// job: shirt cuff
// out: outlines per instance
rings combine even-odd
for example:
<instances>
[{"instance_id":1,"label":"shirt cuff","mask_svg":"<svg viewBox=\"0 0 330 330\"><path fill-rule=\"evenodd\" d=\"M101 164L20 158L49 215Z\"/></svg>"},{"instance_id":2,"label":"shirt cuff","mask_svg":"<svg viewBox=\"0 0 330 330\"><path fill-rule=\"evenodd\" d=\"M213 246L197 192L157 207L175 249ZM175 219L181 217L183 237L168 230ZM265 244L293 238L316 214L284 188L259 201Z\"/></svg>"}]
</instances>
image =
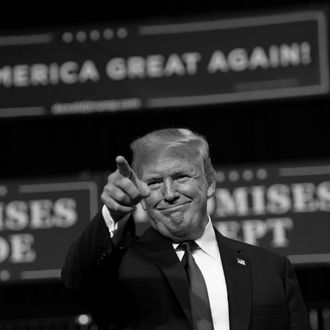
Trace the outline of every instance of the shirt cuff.
<instances>
[{"instance_id":1,"label":"shirt cuff","mask_svg":"<svg viewBox=\"0 0 330 330\"><path fill-rule=\"evenodd\" d=\"M106 225L108 228L110 236L110 238L113 238L115 234L118 229L118 223L120 222L115 222L112 217L111 218L110 212L106 206L107 205L103 205L102 210L102 215ZM129 214L128 214L118 221L120 221L126 219L131 215Z\"/></svg>"}]
</instances>

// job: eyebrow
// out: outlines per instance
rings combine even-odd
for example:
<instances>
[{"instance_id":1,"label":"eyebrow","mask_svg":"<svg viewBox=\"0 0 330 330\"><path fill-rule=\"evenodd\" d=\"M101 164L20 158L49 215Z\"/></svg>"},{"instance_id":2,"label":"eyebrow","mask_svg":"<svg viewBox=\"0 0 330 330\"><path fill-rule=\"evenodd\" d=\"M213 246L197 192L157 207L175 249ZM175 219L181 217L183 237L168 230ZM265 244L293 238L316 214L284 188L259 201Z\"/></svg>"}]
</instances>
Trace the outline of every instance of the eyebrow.
<instances>
[{"instance_id":1,"label":"eyebrow","mask_svg":"<svg viewBox=\"0 0 330 330\"><path fill-rule=\"evenodd\" d=\"M171 172L170 171L169 176L174 176L182 174L188 174L194 172L194 168L189 167L189 169L181 167L181 168L173 170L173 172ZM150 173L145 176L144 181L148 181L161 179L163 177L161 174L157 173Z\"/></svg>"}]
</instances>

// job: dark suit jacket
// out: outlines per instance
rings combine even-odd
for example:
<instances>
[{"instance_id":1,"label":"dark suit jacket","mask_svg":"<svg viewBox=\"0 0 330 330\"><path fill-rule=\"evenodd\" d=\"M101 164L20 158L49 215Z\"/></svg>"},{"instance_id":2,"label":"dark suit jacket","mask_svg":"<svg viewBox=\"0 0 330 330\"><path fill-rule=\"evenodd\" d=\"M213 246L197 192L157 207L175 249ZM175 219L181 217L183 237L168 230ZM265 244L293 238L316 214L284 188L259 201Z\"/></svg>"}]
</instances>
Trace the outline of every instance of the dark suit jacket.
<instances>
[{"instance_id":1,"label":"dark suit jacket","mask_svg":"<svg viewBox=\"0 0 330 330\"><path fill-rule=\"evenodd\" d=\"M62 271L62 278L66 286L79 301L87 306L102 329L137 329L192 330L191 312L189 307L188 286L184 270L169 240L150 228L138 239L128 229L120 249L112 245L108 230L100 213L91 222L81 236L71 247ZM227 286L230 320L230 330L309 330L309 323L299 288L292 267L286 258L247 244L226 238L216 231Z\"/></svg>"}]
</instances>

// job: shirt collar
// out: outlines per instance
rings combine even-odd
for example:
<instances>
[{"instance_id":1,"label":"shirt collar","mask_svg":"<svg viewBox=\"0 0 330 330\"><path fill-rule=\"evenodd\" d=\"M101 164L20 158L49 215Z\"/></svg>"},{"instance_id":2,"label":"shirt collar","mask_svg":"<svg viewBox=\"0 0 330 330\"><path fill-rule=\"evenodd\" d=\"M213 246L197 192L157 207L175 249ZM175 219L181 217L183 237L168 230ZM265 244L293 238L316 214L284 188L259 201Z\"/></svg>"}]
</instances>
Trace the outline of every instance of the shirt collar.
<instances>
[{"instance_id":1,"label":"shirt collar","mask_svg":"<svg viewBox=\"0 0 330 330\"><path fill-rule=\"evenodd\" d=\"M219 247L218 246L216 238L215 233L210 217L208 223L205 228L203 233L202 236L195 240L195 241L202 250L207 254L213 258L218 259L220 259ZM179 244L177 243L173 243L173 248L175 249L177 248Z\"/></svg>"}]
</instances>

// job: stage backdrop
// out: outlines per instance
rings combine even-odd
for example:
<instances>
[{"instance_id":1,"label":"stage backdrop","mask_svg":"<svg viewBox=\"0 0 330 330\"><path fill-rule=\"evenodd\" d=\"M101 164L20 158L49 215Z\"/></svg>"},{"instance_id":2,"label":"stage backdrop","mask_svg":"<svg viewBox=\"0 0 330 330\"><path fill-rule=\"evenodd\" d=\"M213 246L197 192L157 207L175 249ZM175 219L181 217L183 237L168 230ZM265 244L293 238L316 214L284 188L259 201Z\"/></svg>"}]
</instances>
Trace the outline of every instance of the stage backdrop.
<instances>
[{"instance_id":1,"label":"stage backdrop","mask_svg":"<svg viewBox=\"0 0 330 330\"><path fill-rule=\"evenodd\" d=\"M115 26L103 24L89 25L58 29L34 30L19 34L15 32L0 35L0 117L80 114L165 108L265 99L327 94L329 90L328 49L327 25L328 15L327 11L302 9L288 12L264 12L257 16L235 17L201 17L182 21L175 20L159 23L124 24Z\"/></svg>"}]
</instances>

